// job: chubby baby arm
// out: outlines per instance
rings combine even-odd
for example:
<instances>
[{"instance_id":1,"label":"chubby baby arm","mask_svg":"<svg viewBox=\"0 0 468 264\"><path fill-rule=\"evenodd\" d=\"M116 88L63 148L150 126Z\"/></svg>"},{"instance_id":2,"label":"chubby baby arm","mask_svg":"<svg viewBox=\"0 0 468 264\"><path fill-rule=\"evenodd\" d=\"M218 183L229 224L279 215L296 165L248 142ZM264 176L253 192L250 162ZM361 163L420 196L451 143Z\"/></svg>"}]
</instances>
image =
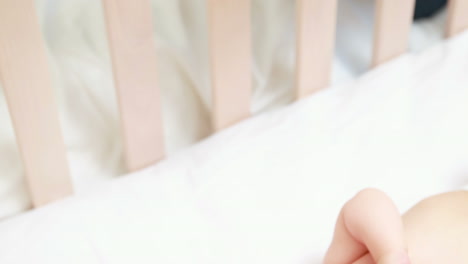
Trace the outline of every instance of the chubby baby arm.
<instances>
[{"instance_id":1,"label":"chubby baby arm","mask_svg":"<svg viewBox=\"0 0 468 264\"><path fill-rule=\"evenodd\" d=\"M433 196L423 200L407 212L403 217L404 223L405 235L408 245L409 253L413 264L438 264L442 263L459 264L464 264L468 263L468 191L456 191Z\"/></svg>"}]
</instances>

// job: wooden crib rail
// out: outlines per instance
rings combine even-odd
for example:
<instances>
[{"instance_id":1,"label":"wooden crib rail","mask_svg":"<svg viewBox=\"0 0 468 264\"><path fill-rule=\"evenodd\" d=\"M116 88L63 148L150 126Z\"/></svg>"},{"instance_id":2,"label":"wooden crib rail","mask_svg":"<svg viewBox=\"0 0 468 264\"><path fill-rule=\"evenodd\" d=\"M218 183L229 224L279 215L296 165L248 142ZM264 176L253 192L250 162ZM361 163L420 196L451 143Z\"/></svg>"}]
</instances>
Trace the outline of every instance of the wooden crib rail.
<instances>
[{"instance_id":1,"label":"wooden crib rail","mask_svg":"<svg viewBox=\"0 0 468 264\"><path fill-rule=\"evenodd\" d=\"M415 4L415 0L376 0L376 14L374 34L374 44L372 62L372 66L377 66L403 53L407 50L412 20Z\"/></svg>"},{"instance_id":2,"label":"wooden crib rail","mask_svg":"<svg viewBox=\"0 0 468 264\"><path fill-rule=\"evenodd\" d=\"M0 81L3 86L18 144L33 205L39 206L69 195L74 191L68 169L66 155L44 42L42 38L33 0L0 0ZM158 88L156 47L154 41L150 0L102 0L104 8L115 82L121 115L121 123L127 168L132 171L154 164L164 156L163 132L160 93ZM251 79L251 27L250 0L207 0L213 110L213 125L216 130L220 130L250 115ZM329 84L335 35L337 0L297 0L297 54L296 92L299 99ZM415 0L377 0L372 66L379 65L405 52L407 48ZM446 33L450 37L468 28L468 0L450 0Z\"/></svg>"},{"instance_id":3,"label":"wooden crib rail","mask_svg":"<svg viewBox=\"0 0 468 264\"><path fill-rule=\"evenodd\" d=\"M455 35L468 28L468 0L449 0L448 9L448 17L446 29L446 36L449 37L455 36Z\"/></svg>"},{"instance_id":4,"label":"wooden crib rail","mask_svg":"<svg viewBox=\"0 0 468 264\"><path fill-rule=\"evenodd\" d=\"M250 112L251 82L251 51L250 10L251 0L207 0L208 8L209 39L211 70L213 124L214 130L219 130L231 125L249 116Z\"/></svg>"},{"instance_id":5,"label":"wooden crib rail","mask_svg":"<svg viewBox=\"0 0 468 264\"><path fill-rule=\"evenodd\" d=\"M60 129L59 120L45 48L41 34L34 5L34 0L1 0L0 5L0 78L4 89L23 162L26 180L30 190L33 206L39 206L72 194L72 184L69 176L65 148Z\"/></svg>"},{"instance_id":6,"label":"wooden crib rail","mask_svg":"<svg viewBox=\"0 0 468 264\"><path fill-rule=\"evenodd\" d=\"M337 0L298 0L296 6L297 11L296 16L297 21L296 25L297 29L296 54L296 97L299 99L327 86L330 82L334 50L337 6Z\"/></svg>"},{"instance_id":7,"label":"wooden crib rail","mask_svg":"<svg viewBox=\"0 0 468 264\"><path fill-rule=\"evenodd\" d=\"M155 163L164 156L163 132L160 93L158 87L156 49L154 41L150 0L103 0L107 26L108 38L113 65L114 77L120 109L122 133L124 144L127 169L133 171Z\"/></svg>"}]
</instances>

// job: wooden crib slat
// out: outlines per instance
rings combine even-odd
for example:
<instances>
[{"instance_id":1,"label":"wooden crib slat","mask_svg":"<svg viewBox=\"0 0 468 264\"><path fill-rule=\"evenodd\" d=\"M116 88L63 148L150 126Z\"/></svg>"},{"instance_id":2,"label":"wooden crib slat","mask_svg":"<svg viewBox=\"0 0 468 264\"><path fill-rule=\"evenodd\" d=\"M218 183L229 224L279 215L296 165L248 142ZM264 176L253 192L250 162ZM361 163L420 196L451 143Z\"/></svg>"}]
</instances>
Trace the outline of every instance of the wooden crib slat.
<instances>
[{"instance_id":1,"label":"wooden crib slat","mask_svg":"<svg viewBox=\"0 0 468 264\"><path fill-rule=\"evenodd\" d=\"M1 0L0 5L0 77L4 90L15 132L17 141L21 154L27 183L30 190L33 206L39 206L72 194L72 184L69 173L64 144L62 137L54 94L45 46L41 34L37 16L35 12L34 0Z\"/></svg>"},{"instance_id":2,"label":"wooden crib slat","mask_svg":"<svg viewBox=\"0 0 468 264\"><path fill-rule=\"evenodd\" d=\"M134 171L155 163L164 157L164 139L162 119L160 93L158 88L156 48L154 41L150 0L103 0L107 26L108 38L113 65L114 77L120 109L122 134L124 143L126 166L129 171Z\"/></svg>"},{"instance_id":3,"label":"wooden crib slat","mask_svg":"<svg viewBox=\"0 0 468 264\"><path fill-rule=\"evenodd\" d=\"M231 125L249 116L250 112L251 82L251 53L250 8L251 0L208 0L209 45L210 49L212 94L213 110L213 126L215 130L219 130Z\"/></svg>"},{"instance_id":4,"label":"wooden crib slat","mask_svg":"<svg viewBox=\"0 0 468 264\"><path fill-rule=\"evenodd\" d=\"M297 26L296 85L296 94L297 98L302 98L318 90L327 86L330 82L334 48L336 21L337 5L337 0L298 0L297 5Z\"/></svg>"},{"instance_id":5,"label":"wooden crib slat","mask_svg":"<svg viewBox=\"0 0 468 264\"><path fill-rule=\"evenodd\" d=\"M376 66L389 60L406 52L408 45L410 29L411 29L413 13L414 12L415 0L377 0L376 5L376 17L374 33L374 45L372 61L372 66Z\"/></svg>"},{"instance_id":6,"label":"wooden crib slat","mask_svg":"<svg viewBox=\"0 0 468 264\"><path fill-rule=\"evenodd\" d=\"M448 9L448 19L446 27L446 36L449 37L455 36L455 35L468 28L468 0L449 0Z\"/></svg>"}]
</instances>

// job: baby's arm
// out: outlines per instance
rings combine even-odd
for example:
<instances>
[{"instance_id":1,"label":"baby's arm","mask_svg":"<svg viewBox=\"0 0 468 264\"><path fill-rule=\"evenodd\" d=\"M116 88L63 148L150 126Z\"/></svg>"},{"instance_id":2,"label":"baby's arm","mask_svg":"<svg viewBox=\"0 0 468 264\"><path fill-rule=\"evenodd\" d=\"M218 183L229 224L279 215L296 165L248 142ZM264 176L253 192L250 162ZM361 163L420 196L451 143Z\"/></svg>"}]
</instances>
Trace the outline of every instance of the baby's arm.
<instances>
[{"instance_id":1,"label":"baby's arm","mask_svg":"<svg viewBox=\"0 0 468 264\"><path fill-rule=\"evenodd\" d=\"M403 228L402 217L393 203L390 198L380 191L372 189L367 189L360 192L343 207L338 219L333 240L324 260L324 264L371 264L375 263L382 264L410 264L409 260L407 256Z\"/></svg>"},{"instance_id":2,"label":"baby's arm","mask_svg":"<svg viewBox=\"0 0 468 264\"><path fill-rule=\"evenodd\" d=\"M403 218L405 231L405 235L408 247L409 253L412 263L433 264L447 263L454 264L468 264L468 191L455 191L437 195L424 199L404 214Z\"/></svg>"}]
</instances>

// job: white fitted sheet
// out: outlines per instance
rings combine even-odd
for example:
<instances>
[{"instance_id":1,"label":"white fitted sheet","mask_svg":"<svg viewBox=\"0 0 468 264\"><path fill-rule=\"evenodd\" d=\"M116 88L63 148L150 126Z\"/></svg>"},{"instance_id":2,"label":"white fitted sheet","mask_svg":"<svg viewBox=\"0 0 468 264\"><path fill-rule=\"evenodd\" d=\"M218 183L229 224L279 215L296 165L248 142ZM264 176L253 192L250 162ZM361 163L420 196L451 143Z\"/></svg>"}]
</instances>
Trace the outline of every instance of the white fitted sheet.
<instances>
[{"instance_id":1,"label":"white fitted sheet","mask_svg":"<svg viewBox=\"0 0 468 264\"><path fill-rule=\"evenodd\" d=\"M56 81L62 122L74 184L78 193L86 192L123 173L122 150L118 121L118 114L112 78L100 1L92 0L37 0L39 13L50 52L51 61ZM168 153L173 154L210 134L210 94L206 37L205 0L152 0L156 38L158 46L159 71L163 100L164 126ZM292 98L294 63L294 0L253 0L254 70L253 74L254 90L251 109L254 114L283 106L291 102ZM339 6L337 44L333 78L335 83L343 83L364 72L367 68L371 53L372 21L372 6L375 0L342 0ZM0 218L25 210L31 205L24 185L22 168L6 106L0 94L0 206ZM443 18L444 14L414 26L411 44L412 50L419 50L439 40L442 34Z\"/></svg>"},{"instance_id":2,"label":"white fitted sheet","mask_svg":"<svg viewBox=\"0 0 468 264\"><path fill-rule=\"evenodd\" d=\"M345 85L333 87L289 106L253 117L165 160L155 166L117 180L87 194L77 196L7 220L0 223L0 263L212 263L310 263L319 264L332 235L334 222L342 204L362 187L377 187L391 195L402 212L427 195L460 188L468 183L466 172L468 155L468 76L466 72L468 60L468 31L456 38L417 55L405 55Z\"/></svg>"}]
</instances>

